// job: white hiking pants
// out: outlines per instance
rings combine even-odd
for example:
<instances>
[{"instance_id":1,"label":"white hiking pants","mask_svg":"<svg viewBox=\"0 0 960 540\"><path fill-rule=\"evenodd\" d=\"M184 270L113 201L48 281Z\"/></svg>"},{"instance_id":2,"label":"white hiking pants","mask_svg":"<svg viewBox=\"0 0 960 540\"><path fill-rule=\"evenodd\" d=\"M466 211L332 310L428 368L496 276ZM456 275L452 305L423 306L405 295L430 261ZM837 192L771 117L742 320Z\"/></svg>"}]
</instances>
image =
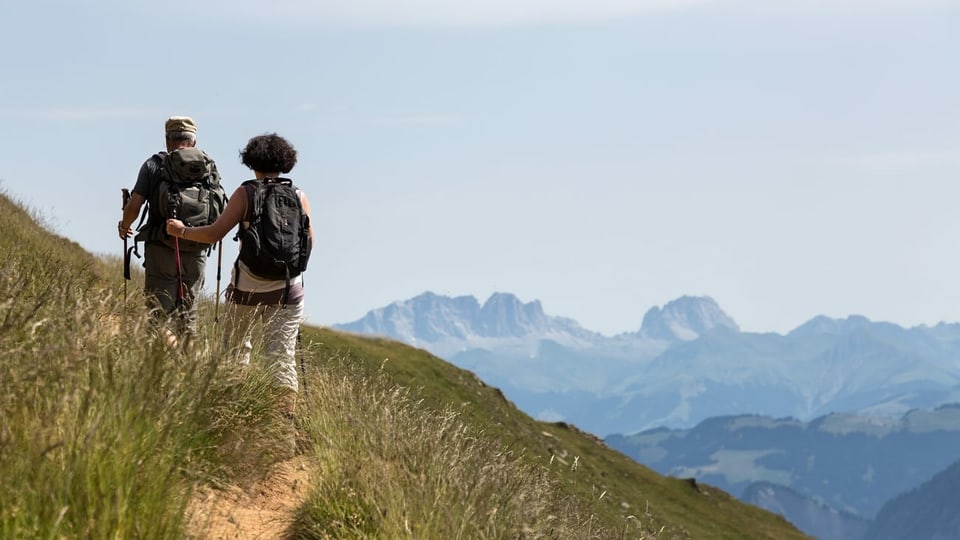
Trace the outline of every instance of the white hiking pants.
<instances>
[{"instance_id":1,"label":"white hiking pants","mask_svg":"<svg viewBox=\"0 0 960 540\"><path fill-rule=\"evenodd\" d=\"M253 348L253 336L262 324L263 338L263 352L264 365L276 375L276 385L298 391L298 381L296 361L296 353L297 339L303 315L303 303L283 305L255 305L251 306L232 303L227 303L227 311L225 319L224 346L231 356L244 365L249 365Z\"/></svg>"}]
</instances>

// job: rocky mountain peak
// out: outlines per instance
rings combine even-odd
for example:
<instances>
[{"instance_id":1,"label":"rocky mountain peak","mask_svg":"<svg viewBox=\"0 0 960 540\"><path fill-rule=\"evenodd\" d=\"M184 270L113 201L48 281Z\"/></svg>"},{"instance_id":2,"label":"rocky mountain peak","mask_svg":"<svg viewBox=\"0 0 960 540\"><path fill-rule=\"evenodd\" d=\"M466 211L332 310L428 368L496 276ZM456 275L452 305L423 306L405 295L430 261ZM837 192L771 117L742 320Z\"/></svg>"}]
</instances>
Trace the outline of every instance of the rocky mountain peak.
<instances>
[{"instance_id":1,"label":"rocky mountain peak","mask_svg":"<svg viewBox=\"0 0 960 540\"><path fill-rule=\"evenodd\" d=\"M852 315L843 319L837 319L828 317L824 315L818 315L790 332L790 336L799 337L810 336L822 334L838 335L850 332L859 329L864 329L868 328L873 324L866 317L859 315Z\"/></svg>"},{"instance_id":2,"label":"rocky mountain peak","mask_svg":"<svg viewBox=\"0 0 960 540\"><path fill-rule=\"evenodd\" d=\"M690 341L717 327L725 327L739 332L739 327L733 319L723 311L713 299L707 296L696 297L690 296L683 296L666 304L662 307L653 307L645 314L640 332L644 336L656 339L661 339L669 341Z\"/></svg>"},{"instance_id":3,"label":"rocky mountain peak","mask_svg":"<svg viewBox=\"0 0 960 540\"><path fill-rule=\"evenodd\" d=\"M524 304L515 296L510 293L493 293L480 310L479 326L486 336L518 336L547 330L549 324L548 317L544 314L541 303L537 300Z\"/></svg>"},{"instance_id":4,"label":"rocky mountain peak","mask_svg":"<svg viewBox=\"0 0 960 540\"><path fill-rule=\"evenodd\" d=\"M449 297L426 292L410 299L395 302L387 306L372 310L360 320L334 326L339 329L360 333L386 336L438 352L453 348L459 349L479 340L496 339L524 339L591 340L597 335L580 327L574 320L546 315L539 300L522 303L514 294L495 292L482 305L472 296Z\"/></svg>"}]
</instances>

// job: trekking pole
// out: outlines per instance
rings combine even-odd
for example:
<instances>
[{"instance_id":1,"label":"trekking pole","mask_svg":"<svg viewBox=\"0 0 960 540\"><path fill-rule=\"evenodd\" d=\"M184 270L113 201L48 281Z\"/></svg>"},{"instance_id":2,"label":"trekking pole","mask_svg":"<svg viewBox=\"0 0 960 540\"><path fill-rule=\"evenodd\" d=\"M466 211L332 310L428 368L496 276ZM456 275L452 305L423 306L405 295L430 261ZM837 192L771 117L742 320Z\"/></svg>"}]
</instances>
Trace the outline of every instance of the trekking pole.
<instances>
[{"instance_id":1,"label":"trekking pole","mask_svg":"<svg viewBox=\"0 0 960 540\"><path fill-rule=\"evenodd\" d=\"M215 302L215 315L214 319L215 325L218 321L218 315L220 299L221 272L222 266L222 250L223 242L221 238L218 244L217 251L218 249L218 257L216 281Z\"/></svg>"},{"instance_id":2,"label":"trekking pole","mask_svg":"<svg viewBox=\"0 0 960 540\"><path fill-rule=\"evenodd\" d=\"M127 282L131 279L129 266L130 260L130 253L128 247L128 237L124 233L123 242L123 265L124 287L124 293L123 297L125 305L127 298ZM130 199L130 191L126 188L122 188L122 211L125 211L127 205ZM122 226L122 218L120 223Z\"/></svg>"},{"instance_id":3,"label":"trekking pole","mask_svg":"<svg viewBox=\"0 0 960 540\"><path fill-rule=\"evenodd\" d=\"M178 310L182 311L185 296L184 285L182 274L182 268L179 244L179 238L174 236L174 242L175 260L177 272L177 291L176 306ZM177 217L177 213L175 209L170 213L175 220Z\"/></svg>"},{"instance_id":4,"label":"trekking pole","mask_svg":"<svg viewBox=\"0 0 960 540\"><path fill-rule=\"evenodd\" d=\"M305 397L307 394L307 383L303 351L302 342L302 335L299 327L296 339L297 341L297 355L300 357L301 377L303 385L304 395Z\"/></svg>"}]
</instances>

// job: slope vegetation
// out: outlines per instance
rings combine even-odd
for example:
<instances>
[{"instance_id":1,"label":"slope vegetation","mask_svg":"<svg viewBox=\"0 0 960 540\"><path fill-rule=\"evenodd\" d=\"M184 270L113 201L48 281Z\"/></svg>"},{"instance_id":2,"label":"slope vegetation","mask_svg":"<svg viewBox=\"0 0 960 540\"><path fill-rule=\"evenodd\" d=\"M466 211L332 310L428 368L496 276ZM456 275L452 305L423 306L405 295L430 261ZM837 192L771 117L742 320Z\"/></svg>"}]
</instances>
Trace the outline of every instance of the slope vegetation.
<instances>
[{"instance_id":1,"label":"slope vegetation","mask_svg":"<svg viewBox=\"0 0 960 540\"><path fill-rule=\"evenodd\" d=\"M219 331L206 304L202 310L205 331L194 350L186 354L168 349L143 317L138 275L124 295L119 260L101 260L46 230L29 212L0 195L0 250L7 255L0 263L0 447L0 491L11 495L0 500L0 538L212 538L224 534L222 505L240 502L235 514L269 515L274 528L240 526L229 532L233 537L342 538L804 538L802 534L781 518L704 484L660 476L572 426L536 422L470 373L419 350L386 340L368 339L319 328L304 328L301 356L304 379L298 418L297 456L291 461L288 429L269 386L270 370L258 364L242 371L218 353ZM278 482L278 471L290 474L289 482Z\"/></svg>"}]
</instances>

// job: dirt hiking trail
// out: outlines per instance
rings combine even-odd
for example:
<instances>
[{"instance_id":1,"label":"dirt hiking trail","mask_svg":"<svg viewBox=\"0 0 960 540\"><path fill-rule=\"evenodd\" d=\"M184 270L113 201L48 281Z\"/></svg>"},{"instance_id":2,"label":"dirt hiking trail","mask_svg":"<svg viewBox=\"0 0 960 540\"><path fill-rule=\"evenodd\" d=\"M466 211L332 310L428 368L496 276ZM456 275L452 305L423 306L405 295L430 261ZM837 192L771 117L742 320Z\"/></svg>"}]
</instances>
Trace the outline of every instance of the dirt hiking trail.
<instances>
[{"instance_id":1,"label":"dirt hiking trail","mask_svg":"<svg viewBox=\"0 0 960 540\"><path fill-rule=\"evenodd\" d=\"M291 523L296 509L306 497L311 475L307 462L300 455L292 459L275 464L265 478L245 489L235 486L224 489L205 487L198 491L188 509L190 532L198 538L213 540L250 540L254 539L271 540L282 538L287 526Z\"/></svg>"}]
</instances>

